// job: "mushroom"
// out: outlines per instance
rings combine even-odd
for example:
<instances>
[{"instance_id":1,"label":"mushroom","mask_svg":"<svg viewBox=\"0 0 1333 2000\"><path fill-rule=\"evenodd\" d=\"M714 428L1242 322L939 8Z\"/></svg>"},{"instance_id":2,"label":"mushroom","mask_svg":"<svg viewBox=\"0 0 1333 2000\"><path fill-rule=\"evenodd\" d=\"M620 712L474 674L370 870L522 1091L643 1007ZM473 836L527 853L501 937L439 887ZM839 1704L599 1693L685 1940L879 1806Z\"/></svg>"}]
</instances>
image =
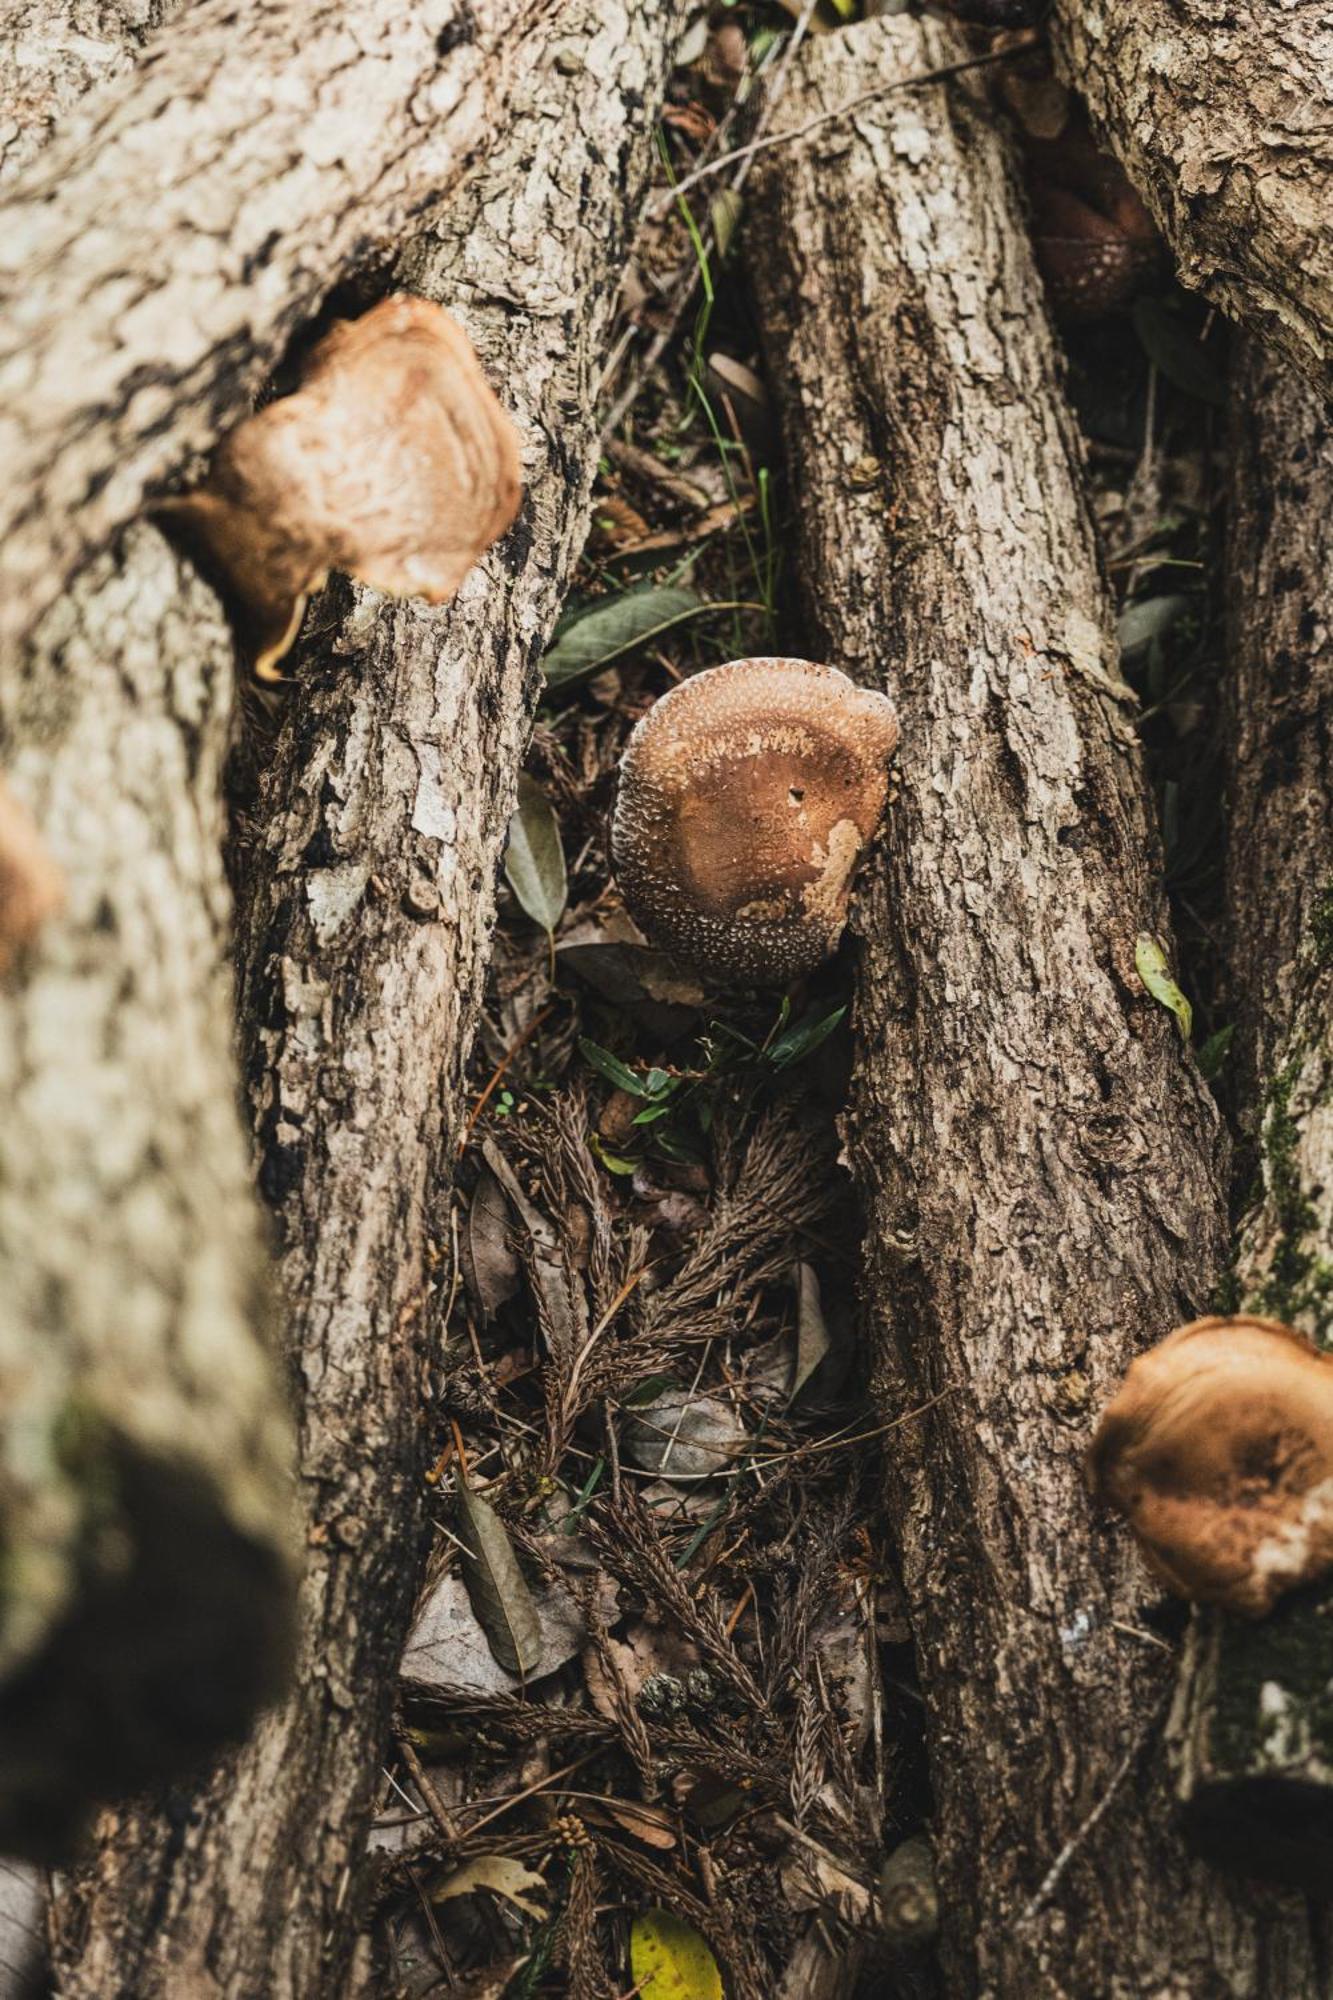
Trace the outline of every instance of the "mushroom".
<instances>
[{"instance_id":1,"label":"mushroom","mask_svg":"<svg viewBox=\"0 0 1333 2000\"><path fill-rule=\"evenodd\" d=\"M899 725L891 702L825 665L787 658L755 658L719 665L671 689L635 727L623 755L612 832L613 865L629 910L651 939L712 978L747 983L786 983L832 953L845 926L852 875L882 816Z\"/></svg>"},{"instance_id":2,"label":"mushroom","mask_svg":"<svg viewBox=\"0 0 1333 2000\"><path fill-rule=\"evenodd\" d=\"M1102 1417L1088 1457L1089 1483L1095 1495L1125 1514L1156 1575L1172 1592L1255 1618L1269 1612L1280 1595L1333 1569L1333 1359L1317 1350L1304 1335L1273 1320L1242 1316L1204 1318L1183 1326L1134 1363Z\"/></svg>"},{"instance_id":3,"label":"mushroom","mask_svg":"<svg viewBox=\"0 0 1333 2000\"><path fill-rule=\"evenodd\" d=\"M308 594L335 568L384 591L443 603L452 597L475 560L513 521L522 495L518 435L487 382L468 337L446 312L423 299L400 296L385 300L354 322L339 322L312 351L299 390L251 415L222 441L202 488L159 506L158 513L176 524L200 567L220 581L233 605L240 639L261 677L268 679L295 636Z\"/></svg>"},{"instance_id":4,"label":"mushroom","mask_svg":"<svg viewBox=\"0 0 1333 2000\"><path fill-rule=\"evenodd\" d=\"M0 974L4 974L17 951L30 941L45 920L61 906L64 898L63 878L49 855L29 814L0 781Z\"/></svg>"}]
</instances>

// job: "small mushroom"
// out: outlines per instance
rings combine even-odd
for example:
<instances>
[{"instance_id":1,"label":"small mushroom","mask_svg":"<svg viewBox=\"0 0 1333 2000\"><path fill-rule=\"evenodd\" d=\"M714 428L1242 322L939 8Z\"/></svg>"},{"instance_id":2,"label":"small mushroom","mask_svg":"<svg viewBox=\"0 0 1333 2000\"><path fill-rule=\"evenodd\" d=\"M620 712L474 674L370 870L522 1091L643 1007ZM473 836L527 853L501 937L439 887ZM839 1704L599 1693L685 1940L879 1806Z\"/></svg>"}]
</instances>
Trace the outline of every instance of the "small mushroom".
<instances>
[{"instance_id":1,"label":"small mushroom","mask_svg":"<svg viewBox=\"0 0 1333 2000\"><path fill-rule=\"evenodd\" d=\"M514 520L522 493L518 438L462 329L440 308L417 297L387 298L355 322L339 322L312 352L299 389L246 419L220 443L204 486L157 509L176 529L205 572L217 578L234 608L239 636L259 675L268 679L295 636L308 594L335 568L381 590L442 603L451 598L478 557Z\"/></svg>"},{"instance_id":2,"label":"small mushroom","mask_svg":"<svg viewBox=\"0 0 1333 2000\"><path fill-rule=\"evenodd\" d=\"M27 812L0 781L0 975L6 971L13 957L64 902L63 878L44 847L41 837Z\"/></svg>"},{"instance_id":3,"label":"small mushroom","mask_svg":"<svg viewBox=\"0 0 1333 2000\"><path fill-rule=\"evenodd\" d=\"M1088 1457L1089 1483L1095 1495L1125 1514L1153 1570L1170 1590L1195 1601L1214 1603L1251 1618L1267 1614L1282 1594L1333 1569L1333 1359L1318 1351L1304 1335L1273 1320L1208 1317L1183 1326L1134 1363L1102 1417Z\"/></svg>"},{"instance_id":4,"label":"small mushroom","mask_svg":"<svg viewBox=\"0 0 1333 2000\"><path fill-rule=\"evenodd\" d=\"M629 910L653 941L709 976L725 981L782 984L817 965L835 949L845 925L852 875L883 814L898 728L894 707L884 695L859 688L839 671L801 659L759 658L721 664L673 688L637 723L624 752L612 829L613 864Z\"/></svg>"}]
</instances>

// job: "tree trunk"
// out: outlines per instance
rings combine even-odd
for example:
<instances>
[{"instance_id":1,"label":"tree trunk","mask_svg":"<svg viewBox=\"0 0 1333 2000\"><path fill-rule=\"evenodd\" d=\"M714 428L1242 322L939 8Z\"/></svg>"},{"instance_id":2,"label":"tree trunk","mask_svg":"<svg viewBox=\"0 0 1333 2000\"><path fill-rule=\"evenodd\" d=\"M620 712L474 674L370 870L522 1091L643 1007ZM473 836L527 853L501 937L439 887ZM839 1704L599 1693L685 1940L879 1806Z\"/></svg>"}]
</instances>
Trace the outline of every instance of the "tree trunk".
<instances>
[{"instance_id":1,"label":"tree trunk","mask_svg":"<svg viewBox=\"0 0 1333 2000\"><path fill-rule=\"evenodd\" d=\"M6 1558L0 1637L0 1843L14 1851L59 1850L91 1803L202 1761L274 1690L288 1653L284 1627L290 1600L290 1427L267 1353L263 1262L232 1058L232 979L220 941L226 910L219 772L231 695L230 644L217 605L146 526L138 528L45 620L23 669L0 677L0 767L65 878L65 901L0 986L0 1360L5 1389L0 1428Z\"/></svg>"},{"instance_id":2,"label":"tree trunk","mask_svg":"<svg viewBox=\"0 0 1333 2000\"><path fill-rule=\"evenodd\" d=\"M866 1205L867 1298L876 1397L891 1421L888 1494L920 1661L934 1792L945 1991L954 1996L1300 1996L1324 1991L1304 1926L1214 1879L1183 1851L1153 1755L1173 1664L1139 1613L1150 1586L1127 1536L1091 1518L1081 1469L1095 1411L1136 1350L1203 1305L1225 1254L1224 1149L1215 1110L1167 1013L1145 993L1134 968L1137 934L1168 939L1156 843L1055 357L1006 149L970 88L960 84L890 97L759 161L752 186L751 263L797 496L797 560L814 651L895 695L902 716L901 785L864 898L848 1148ZM952 33L895 18L816 44L778 116L791 127L894 77L943 66L960 53Z\"/></svg>"},{"instance_id":3,"label":"tree trunk","mask_svg":"<svg viewBox=\"0 0 1333 2000\"><path fill-rule=\"evenodd\" d=\"M1323 0L1283 0L1272 6L1239 9L1223 0L1053 0L1049 25L1061 75L1086 99L1095 127L1123 163L1174 252L1181 278L1290 359L1327 393L1333 380L1333 18Z\"/></svg>"},{"instance_id":4,"label":"tree trunk","mask_svg":"<svg viewBox=\"0 0 1333 2000\"><path fill-rule=\"evenodd\" d=\"M123 73L134 64L151 34L177 11L184 0L16 0L0 23L0 184L10 178L48 142L59 120L91 89Z\"/></svg>"},{"instance_id":5,"label":"tree trunk","mask_svg":"<svg viewBox=\"0 0 1333 2000\"><path fill-rule=\"evenodd\" d=\"M0 1840L25 1852L60 1850L99 1800L204 1761L278 1684L290 1651L290 1426L263 1342L268 1311L247 1150L236 1113L219 772L231 709L231 643L215 602L150 529L137 528L89 568L0 687L0 764L61 866L67 898L0 994L0 1294L4 1299L7 1592L3 1612L4 1687L0 1700ZM0 172L46 137L46 123L93 79L129 62L138 36L168 5L115 6L41 0L7 23Z\"/></svg>"},{"instance_id":6,"label":"tree trunk","mask_svg":"<svg viewBox=\"0 0 1333 2000\"><path fill-rule=\"evenodd\" d=\"M430 1411L426 1392L448 1291L448 1180L462 1125L464 1068L481 995L494 883L544 646L580 547L599 447L594 405L613 303L683 3L581 0L566 6L517 123L476 182L405 254L394 283L445 301L466 325L524 436L527 497L519 522L444 611L347 588L331 630L319 606L260 799L255 849L245 860L239 924L248 1085L261 1141L261 1182L277 1211L298 1397L309 1550L297 1692L196 1801L106 1818L98 1861L63 1897L57 1960L68 2000L199 1993L330 1997L340 1990L357 1905L352 1883L383 1756L397 1662L418 1583Z\"/></svg>"},{"instance_id":7,"label":"tree trunk","mask_svg":"<svg viewBox=\"0 0 1333 2000\"><path fill-rule=\"evenodd\" d=\"M21 639L79 561L139 511L146 492L241 416L286 342L350 265L389 251L426 204L447 195L477 152L493 147L523 54L561 14L558 0L341 0L278 0L239 12L231 0L205 0L191 11L189 33L164 39L133 73L94 95L0 202L0 571L0 645Z\"/></svg>"},{"instance_id":8,"label":"tree trunk","mask_svg":"<svg viewBox=\"0 0 1333 2000\"><path fill-rule=\"evenodd\" d=\"M1230 514L1228 542L1231 789L1229 908L1239 1064L1245 1101L1258 1107L1258 1187L1240 1236L1235 1289L1243 1308L1284 1320L1333 1348L1333 436L1325 403L1283 365L1252 344L1244 351L1233 386ZM1172 1720L1180 1789L1191 1837L1204 1852L1229 1858L1249 1856L1264 1873L1326 1894L1333 1879L1333 1721L1327 1696L1333 1676L1333 1585L1290 1598L1260 1625L1204 1613L1194 1623Z\"/></svg>"}]
</instances>

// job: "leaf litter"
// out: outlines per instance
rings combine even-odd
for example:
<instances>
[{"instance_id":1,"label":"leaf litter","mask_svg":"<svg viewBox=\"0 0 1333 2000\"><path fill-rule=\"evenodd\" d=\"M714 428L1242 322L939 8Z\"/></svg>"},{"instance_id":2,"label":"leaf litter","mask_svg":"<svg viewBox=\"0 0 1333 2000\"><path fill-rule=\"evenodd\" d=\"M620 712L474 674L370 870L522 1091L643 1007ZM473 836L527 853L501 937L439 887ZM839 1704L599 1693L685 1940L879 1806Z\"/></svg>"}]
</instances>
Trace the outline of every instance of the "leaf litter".
<instances>
[{"instance_id":1,"label":"leaf litter","mask_svg":"<svg viewBox=\"0 0 1333 2000\"><path fill-rule=\"evenodd\" d=\"M436 1538L400 1681L397 1730L361 1890L390 1992L537 1999L905 2000L920 1990L934 1907L920 1701L903 1601L882 1529L880 1453L911 1448L912 1409L887 1425L872 1418L853 1319L857 1217L840 1166L837 1128L848 1056L846 965L836 961L785 997L715 993L639 936L615 893L605 838L619 755L636 720L675 682L725 658L805 650L786 605L784 497L754 327L731 261L744 218L743 175L674 191L737 141L739 112L761 70L776 73L796 23L833 33L853 6L741 0L700 23L663 117L662 168L625 287L591 533L576 586L544 659L545 688L511 836L464 1146L435 1282L449 1316L444 1363L423 1384ZM1093 497L1124 595L1121 641L1151 747L1162 743L1163 831L1185 887L1199 890L1201 837L1173 820L1173 771L1205 750L1195 711L1210 627L1193 575L1207 523L1185 431L1152 424L1153 371L1169 381L1197 324L1176 296L1135 314L1150 402L1113 403L1095 328L1070 347L1081 419L1107 471ZM1186 1003L1154 938L1137 943L1139 976L1186 1029Z\"/></svg>"}]
</instances>

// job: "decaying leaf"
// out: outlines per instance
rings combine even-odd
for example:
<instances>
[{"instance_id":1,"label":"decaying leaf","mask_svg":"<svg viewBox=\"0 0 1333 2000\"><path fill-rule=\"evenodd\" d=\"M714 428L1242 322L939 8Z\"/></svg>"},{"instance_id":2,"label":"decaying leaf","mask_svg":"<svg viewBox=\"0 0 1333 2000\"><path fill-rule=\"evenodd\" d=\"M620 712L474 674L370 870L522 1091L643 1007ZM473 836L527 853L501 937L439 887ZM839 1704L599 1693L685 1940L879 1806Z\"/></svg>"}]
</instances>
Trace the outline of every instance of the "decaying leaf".
<instances>
[{"instance_id":1,"label":"decaying leaf","mask_svg":"<svg viewBox=\"0 0 1333 2000\"><path fill-rule=\"evenodd\" d=\"M5 971L15 953L27 943L64 901L64 889L61 874L47 853L37 829L28 814L0 782L0 975Z\"/></svg>"},{"instance_id":2,"label":"decaying leaf","mask_svg":"<svg viewBox=\"0 0 1333 2000\"><path fill-rule=\"evenodd\" d=\"M541 1635L541 1651L522 1677L500 1663L481 1626L461 1570L451 1570L431 1589L411 1629L401 1664L401 1676L418 1690L452 1693L499 1694L517 1692L523 1683L554 1673L580 1650L586 1639L586 1626L570 1593L556 1586L530 1591Z\"/></svg>"},{"instance_id":3,"label":"decaying leaf","mask_svg":"<svg viewBox=\"0 0 1333 2000\"><path fill-rule=\"evenodd\" d=\"M567 888L566 868L558 819L542 787L525 772L519 777L517 805L509 825L504 867L508 882L525 914L551 936L565 907Z\"/></svg>"},{"instance_id":4,"label":"decaying leaf","mask_svg":"<svg viewBox=\"0 0 1333 2000\"><path fill-rule=\"evenodd\" d=\"M536 1607L505 1528L490 1504L465 1486L460 1486L457 1497L457 1533L464 1550L463 1577L474 1612L497 1662L512 1674L527 1676L534 1672L543 1654L543 1636Z\"/></svg>"},{"instance_id":5,"label":"decaying leaf","mask_svg":"<svg viewBox=\"0 0 1333 2000\"><path fill-rule=\"evenodd\" d=\"M528 1891L547 1894L547 1886L543 1878L516 1859L497 1853L487 1853L472 1858L446 1876L431 1889L431 1900L437 1903L485 1889L506 1899L529 1916L540 1919L547 1915L544 1906L534 1901Z\"/></svg>"},{"instance_id":6,"label":"decaying leaf","mask_svg":"<svg viewBox=\"0 0 1333 2000\"><path fill-rule=\"evenodd\" d=\"M465 1279L484 1323L518 1292L521 1278L520 1262L512 1242L512 1225L508 1206L497 1178L488 1166L483 1165L472 1193L460 1246Z\"/></svg>"},{"instance_id":7,"label":"decaying leaf","mask_svg":"<svg viewBox=\"0 0 1333 2000\"><path fill-rule=\"evenodd\" d=\"M1176 1016L1183 1041L1189 1042L1192 1026L1192 1007L1170 974L1166 957L1160 945L1151 935L1141 932L1136 940L1135 963L1138 973L1149 993Z\"/></svg>"},{"instance_id":8,"label":"decaying leaf","mask_svg":"<svg viewBox=\"0 0 1333 2000\"><path fill-rule=\"evenodd\" d=\"M704 608L696 592L681 585L639 585L598 601L564 617L542 664L548 686L565 686L595 672Z\"/></svg>"},{"instance_id":9,"label":"decaying leaf","mask_svg":"<svg viewBox=\"0 0 1333 2000\"><path fill-rule=\"evenodd\" d=\"M295 636L308 594L334 568L391 594L448 602L480 555L513 522L521 497L519 440L461 327L440 308L422 299L400 296L385 300L355 322L339 322L314 349L299 390L250 416L221 442L203 488L160 507L206 570L218 576L234 606L239 634L259 674L268 678Z\"/></svg>"},{"instance_id":10,"label":"decaying leaf","mask_svg":"<svg viewBox=\"0 0 1333 2000\"><path fill-rule=\"evenodd\" d=\"M724 2000L721 1974L710 1948L695 1928L669 1910L658 1908L633 1918L630 1944L631 1974L641 2000Z\"/></svg>"},{"instance_id":11,"label":"decaying leaf","mask_svg":"<svg viewBox=\"0 0 1333 2000\"><path fill-rule=\"evenodd\" d=\"M672 1482L689 1482L718 1478L749 1442L749 1435L729 1404L712 1397L672 1388L633 1410L626 1428L625 1450L634 1465Z\"/></svg>"},{"instance_id":12,"label":"decaying leaf","mask_svg":"<svg viewBox=\"0 0 1333 2000\"><path fill-rule=\"evenodd\" d=\"M831 1343L822 1307L818 1277L810 1265L802 1261L796 1267L797 1311L797 1353L788 1398L794 1401L830 1352Z\"/></svg>"}]
</instances>

